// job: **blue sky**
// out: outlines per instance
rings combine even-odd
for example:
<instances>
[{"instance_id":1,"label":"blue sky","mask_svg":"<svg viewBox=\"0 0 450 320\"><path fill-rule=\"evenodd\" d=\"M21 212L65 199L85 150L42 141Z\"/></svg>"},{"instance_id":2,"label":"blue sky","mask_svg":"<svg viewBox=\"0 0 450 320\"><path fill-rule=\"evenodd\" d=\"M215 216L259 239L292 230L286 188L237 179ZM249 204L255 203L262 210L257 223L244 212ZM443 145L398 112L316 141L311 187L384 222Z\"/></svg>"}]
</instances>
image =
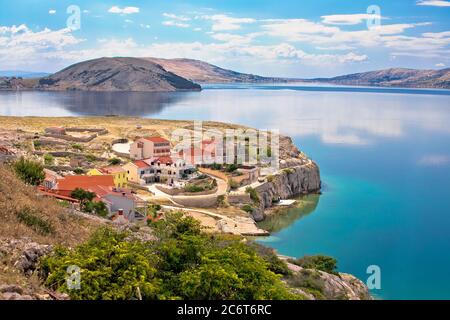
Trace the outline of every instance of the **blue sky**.
<instances>
[{"instance_id":1,"label":"blue sky","mask_svg":"<svg viewBox=\"0 0 450 320\"><path fill-rule=\"evenodd\" d=\"M393 67L423 68L434 69L450 67L450 0L362 0L354 1L334 0L270 1L266 0L188 1L149 1L21 0L9 1L1 0L0 21L0 70L17 70L53 72L76 62L104 56L124 56L176 58L181 57L199 59L230 69L264 75L300 77L321 77ZM67 19L72 15L66 11L70 5L78 6L80 19Z\"/></svg>"}]
</instances>

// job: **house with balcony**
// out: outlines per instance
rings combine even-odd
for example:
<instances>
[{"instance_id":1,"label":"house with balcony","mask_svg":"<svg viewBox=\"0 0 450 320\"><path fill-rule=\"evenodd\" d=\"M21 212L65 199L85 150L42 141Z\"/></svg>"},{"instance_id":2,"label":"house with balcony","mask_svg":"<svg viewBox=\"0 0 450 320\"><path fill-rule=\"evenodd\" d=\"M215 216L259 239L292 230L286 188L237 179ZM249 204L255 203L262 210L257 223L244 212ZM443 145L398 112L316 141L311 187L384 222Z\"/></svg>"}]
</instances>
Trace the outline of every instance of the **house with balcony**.
<instances>
[{"instance_id":1,"label":"house with balcony","mask_svg":"<svg viewBox=\"0 0 450 320\"><path fill-rule=\"evenodd\" d=\"M176 158L168 156L163 156L161 157L154 157L146 159L133 161L126 164L122 167L127 171L129 181L142 185L153 183L165 183L172 184L181 179L186 178L195 171L194 167L181 158Z\"/></svg>"},{"instance_id":2,"label":"house with balcony","mask_svg":"<svg viewBox=\"0 0 450 320\"><path fill-rule=\"evenodd\" d=\"M134 160L138 160L147 159L154 157L161 157L170 156L171 148L170 141L164 138L160 137L143 137L135 140L130 146L130 158Z\"/></svg>"}]
</instances>

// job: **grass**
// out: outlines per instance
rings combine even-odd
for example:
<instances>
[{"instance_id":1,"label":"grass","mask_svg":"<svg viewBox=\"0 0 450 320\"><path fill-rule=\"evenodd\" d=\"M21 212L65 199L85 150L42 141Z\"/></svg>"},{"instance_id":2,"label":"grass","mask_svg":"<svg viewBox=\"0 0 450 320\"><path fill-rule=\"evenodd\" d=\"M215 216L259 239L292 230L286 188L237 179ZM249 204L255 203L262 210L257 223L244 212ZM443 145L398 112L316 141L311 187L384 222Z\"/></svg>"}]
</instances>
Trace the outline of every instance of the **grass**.
<instances>
[{"instance_id":1,"label":"grass","mask_svg":"<svg viewBox=\"0 0 450 320\"><path fill-rule=\"evenodd\" d=\"M23 209L17 213L17 217L20 222L25 224L38 233L45 236L46 235L50 235L55 233L55 229L49 221L43 219L35 214L29 208L25 208Z\"/></svg>"}]
</instances>

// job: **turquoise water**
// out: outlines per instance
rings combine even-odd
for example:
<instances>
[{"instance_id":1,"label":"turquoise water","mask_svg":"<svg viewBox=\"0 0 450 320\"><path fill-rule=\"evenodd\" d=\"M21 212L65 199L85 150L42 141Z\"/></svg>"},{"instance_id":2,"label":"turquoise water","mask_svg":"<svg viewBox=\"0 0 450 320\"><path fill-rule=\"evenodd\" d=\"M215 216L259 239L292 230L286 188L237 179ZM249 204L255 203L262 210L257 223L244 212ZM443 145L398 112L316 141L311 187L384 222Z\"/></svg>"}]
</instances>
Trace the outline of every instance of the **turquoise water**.
<instances>
[{"instance_id":1,"label":"turquoise water","mask_svg":"<svg viewBox=\"0 0 450 320\"><path fill-rule=\"evenodd\" d=\"M261 241L286 255L325 254L337 257L340 271L354 274L364 281L367 277L366 270L369 265L378 265L381 269L381 290L374 290L372 294L384 299L450 299L450 91L364 88L299 86L211 85L201 92L164 94L50 93L0 93L0 115L64 116L69 115L123 114L156 118L210 120L238 123L263 129L274 128L293 137L296 144L320 165L324 187L322 196L303 199L309 203L305 208L292 210L272 223L278 227L272 236Z\"/></svg>"}]
</instances>

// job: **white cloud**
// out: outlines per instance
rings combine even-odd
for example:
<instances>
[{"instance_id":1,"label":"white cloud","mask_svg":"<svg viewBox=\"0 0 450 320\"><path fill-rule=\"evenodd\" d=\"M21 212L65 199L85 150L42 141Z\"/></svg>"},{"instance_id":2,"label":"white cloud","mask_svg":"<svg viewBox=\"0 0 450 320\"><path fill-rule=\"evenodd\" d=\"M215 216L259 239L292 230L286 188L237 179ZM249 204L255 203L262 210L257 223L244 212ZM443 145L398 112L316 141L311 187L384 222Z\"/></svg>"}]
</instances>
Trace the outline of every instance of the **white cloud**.
<instances>
[{"instance_id":1,"label":"white cloud","mask_svg":"<svg viewBox=\"0 0 450 320\"><path fill-rule=\"evenodd\" d=\"M170 19L182 21L189 21L192 19L190 18L185 16L172 14L173 13L163 13L163 16Z\"/></svg>"},{"instance_id":2,"label":"white cloud","mask_svg":"<svg viewBox=\"0 0 450 320\"><path fill-rule=\"evenodd\" d=\"M449 164L450 162L450 157L446 155L441 155L438 154L434 155L426 155L421 158L418 160L418 164L424 166L444 166Z\"/></svg>"},{"instance_id":3,"label":"white cloud","mask_svg":"<svg viewBox=\"0 0 450 320\"><path fill-rule=\"evenodd\" d=\"M417 0L417 5L422 6L429 6L446 7L450 7L450 1L436 0L419 0L418 2Z\"/></svg>"},{"instance_id":4,"label":"white cloud","mask_svg":"<svg viewBox=\"0 0 450 320\"><path fill-rule=\"evenodd\" d=\"M222 31L237 30L241 28L241 24L245 24L252 23L256 22L256 20L252 18L235 18L227 15L221 14L217 14L215 15L208 15L202 16L202 18L207 20L211 20L213 21L212 30L215 31Z\"/></svg>"},{"instance_id":5,"label":"white cloud","mask_svg":"<svg viewBox=\"0 0 450 320\"><path fill-rule=\"evenodd\" d=\"M140 27L147 29L150 29L152 27L150 25L146 24L140 24Z\"/></svg>"},{"instance_id":6,"label":"white cloud","mask_svg":"<svg viewBox=\"0 0 450 320\"><path fill-rule=\"evenodd\" d=\"M379 15L365 14L347 14L343 15L327 15L320 17L322 18L322 22L326 24L339 25L354 25L359 24L367 20L378 19L386 19Z\"/></svg>"},{"instance_id":7,"label":"white cloud","mask_svg":"<svg viewBox=\"0 0 450 320\"><path fill-rule=\"evenodd\" d=\"M117 6L112 6L108 11L109 13L120 14L133 14L141 12L139 11L141 10L137 7L132 7L132 6L121 8Z\"/></svg>"},{"instance_id":8,"label":"white cloud","mask_svg":"<svg viewBox=\"0 0 450 320\"><path fill-rule=\"evenodd\" d=\"M187 28L191 26L190 25L186 23L174 21L172 20L168 20L170 21L163 21L162 24L166 26L171 26L183 28Z\"/></svg>"},{"instance_id":9,"label":"white cloud","mask_svg":"<svg viewBox=\"0 0 450 320\"><path fill-rule=\"evenodd\" d=\"M52 15L55 14L56 14L56 10L52 9L51 9L47 12Z\"/></svg>"},{"instance_id":10,"label":"white cloud","mask_svg":"<svg viewBox=\"0 0 450 320\"><path fill-rule=\"evenodd\" d=\"M436 63L435 66L438 67L444 67L447 66L443 63Z\"/></svg>"}]
</instances>

